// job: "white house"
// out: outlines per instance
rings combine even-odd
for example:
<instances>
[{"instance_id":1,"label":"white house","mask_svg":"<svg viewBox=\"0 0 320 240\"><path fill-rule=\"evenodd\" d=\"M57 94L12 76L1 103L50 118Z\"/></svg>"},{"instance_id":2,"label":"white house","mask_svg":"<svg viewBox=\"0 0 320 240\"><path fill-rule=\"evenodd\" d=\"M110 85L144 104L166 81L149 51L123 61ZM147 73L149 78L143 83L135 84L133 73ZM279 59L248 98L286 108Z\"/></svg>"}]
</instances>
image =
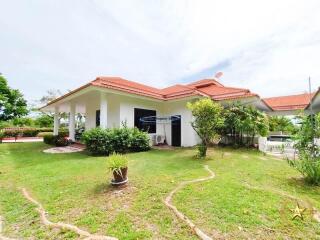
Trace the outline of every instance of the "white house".
<instances>
[{"instance_id":1,"label":"white house","mask_svg":"<svg viewBox=\"0 0 320 240\"><path fill-rule=\"evenodd\" d=\"M199 138L191 126L192 115L186 106L187 102L196 100L200 98L207 97L225 104L230 101L239 101L244 104L250 104L263 111L272 111L270 107L256 94L252 93L247 89L227 87L222 85L217 78L200 80L189 84L183 85L180 84L161 89L156 88L130 81L117 77L97 77L95 80L63 96L58 98L41 108L42 111L55 113L54 124L54 135L58 134L59 124L59 114L63 112L69 113L69 128L70 138L74 140L75 136L75 113L81 113L85 115L85 128L90 129L98 126L105 128L120 127L122 122L126 122L128 127L133 127L144 128L148 127L149 134L153 135L166 136L167 144L175 146L193 146L199 142ZM174 122L151 124L142 124L141 118L155 116L159 117L166 116L176 116Z\"/></svg>"}]
</instances>

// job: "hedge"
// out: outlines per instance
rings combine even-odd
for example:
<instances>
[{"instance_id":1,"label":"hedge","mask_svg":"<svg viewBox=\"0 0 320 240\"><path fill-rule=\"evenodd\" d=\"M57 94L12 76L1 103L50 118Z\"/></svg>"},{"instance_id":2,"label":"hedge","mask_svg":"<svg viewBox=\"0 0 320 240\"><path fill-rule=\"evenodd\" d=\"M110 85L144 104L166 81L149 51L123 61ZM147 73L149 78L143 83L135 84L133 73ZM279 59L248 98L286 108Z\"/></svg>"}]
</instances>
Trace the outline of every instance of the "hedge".
<instances>
[{"instance_id":1,"label":"hedge","mask_svg":"<svg viewBox=\"0 0 320 240\"><path fill-rule=\"evenodd\" d=\"M2 130L4 137L35 137L39 135L44 135L39 133L43 133L53 132L52 128L6 128ZM63 136L67 136L69 135L68 130L64 129L59 130L59 135Z\"/></svg>"},{"instance_id":2,"label":"hedge","mask_svg":"<svg viewBox=\"0 0 320 240\"><path fill-rule=\"evenodd\" d=\"M88 151L93 154L100 155L108 155L114 152L119 153L146 151L150 149L150 141L149 137L147 133L143 132L136 128L122 127L124 128L103 129L99 128L95 128L85 132L82 136L82 139L85 144Z\"/></svg>"},{"instance_id":3,"label":"hedge","mask_svg":"<svg viewBox=\"0 0 320 240\"><path fill-rule=\"evenodd\" d=\"M54 135L50 134L52 135L44 135L44 143L51 145L60 146L66 146L72 143L72 141L71 140L64 136L58 135Z\"/></svg>"}]
</instances>

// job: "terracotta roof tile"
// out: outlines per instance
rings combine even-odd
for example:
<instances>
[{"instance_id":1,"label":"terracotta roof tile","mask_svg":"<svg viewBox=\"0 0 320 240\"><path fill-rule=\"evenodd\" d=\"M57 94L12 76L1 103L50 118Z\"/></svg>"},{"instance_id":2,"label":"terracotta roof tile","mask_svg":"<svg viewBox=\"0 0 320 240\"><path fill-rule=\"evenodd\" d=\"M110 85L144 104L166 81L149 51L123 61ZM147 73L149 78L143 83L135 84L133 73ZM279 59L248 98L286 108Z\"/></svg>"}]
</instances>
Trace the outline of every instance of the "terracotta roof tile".
<instances>
[{"instance_id":1,"label":"terracotta roof tile","mask_svg":"<svg viewBox=\"0 0 320 240\"><path fill-rule=\"evenodd\" d=\"M225 87L216 80L214 79L205 79L201 80L185 85L178 84L166 88L160 89L152 87L146 85L131 81L118 77L97 77L95 80L63 96L53 101L48 104L49 105L62 99L72 94L90 86L94 86L103 88L107 88L119 91L142 96L150 97L159 100L164 100L162 101L177 99L192 96L208 96L217 101L221 100L241 98L255 96L259 96L246 89L237 88Z\"/></svg>"},{"instance_id":2,"label":"terracotta roof tile","mask_svg":"<svg viewBox=\"0 0 320 240\"><path fill-rule=\"evenodd\" d=\"M302 94L294 95L267 98L263 99L273 110L279 111L302 110L306 108L310 102L310 94L306 93ZM311 93L311 97L313 97L315 93Z\"/></svg>"}]
</instances>

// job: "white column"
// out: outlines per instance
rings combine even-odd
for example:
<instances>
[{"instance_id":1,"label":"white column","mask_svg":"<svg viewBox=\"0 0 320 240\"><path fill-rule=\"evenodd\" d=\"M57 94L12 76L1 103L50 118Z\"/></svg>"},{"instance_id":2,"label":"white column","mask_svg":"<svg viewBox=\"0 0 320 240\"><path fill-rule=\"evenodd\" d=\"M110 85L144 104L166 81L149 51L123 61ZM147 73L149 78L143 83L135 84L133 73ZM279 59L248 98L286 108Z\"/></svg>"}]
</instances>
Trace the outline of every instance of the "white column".
<instances>
[{"instance_id":1,"label":"white column","mask_svg":"<svg viewBox=\"0 0 320 240\"><path fill-rule=\"evenodd\" d=\"M88 102L86 105L86 112L85 125L85 129L86 131L96 127L96 110L95 110L96 108L91 105Z\"/></svg>"},{"instance_id":2,"label":"white column","mask_svg":"<svg viewBox=\"0 0 320 240\"><path fill-rule=\"evenodd\" d=\"M53 135L57 136L59 131L59 109L56 105L54 115L54 128Z\"/></svg>"},{"instance_id":3,"label":"white column","mask_svg":"<svg viewBox=\"0 0 320 240\"><path fill-rule=\"evenodd\" d=\"M101 93L100 98L100 127L103 128L107 128L107 109L108 111L107 97L105 93Z\"/></svg>"},{"instance_id":4,"label":"white column","mask_svg":"<svg viewBox=\"0 0 320 240\"><path fill-rule=\"evenodd\" d=\"M75 141L75 105L74 103L70 103L70 107L69 122L69 138L73 141Z\"/></svg>"}]
</instances>

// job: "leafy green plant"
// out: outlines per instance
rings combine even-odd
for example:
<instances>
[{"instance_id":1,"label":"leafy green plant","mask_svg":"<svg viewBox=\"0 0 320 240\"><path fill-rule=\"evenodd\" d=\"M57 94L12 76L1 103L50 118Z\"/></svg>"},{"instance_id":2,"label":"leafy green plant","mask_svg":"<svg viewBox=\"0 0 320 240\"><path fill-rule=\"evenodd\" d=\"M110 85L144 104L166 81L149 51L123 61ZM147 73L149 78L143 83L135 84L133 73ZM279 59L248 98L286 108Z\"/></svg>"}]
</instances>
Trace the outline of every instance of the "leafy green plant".
<instances>
[{"instance_id":1,"label":"leafy green plant","mask_svg":"<svg viewBox=\"0 0 320 240\"><path fill-rule=\"evenodd\" d=\"M60 135L56 136L51 134L49 135L44 135L43 137L44 143L51 145L58 146L68 146L71 142L68 138L63 136L58 136Z\"/></svg>"},{"instance_id":2,"label":"leafy green plant","mask_svg":"<svg viewBox=\"0 0 320 240\"><path fill-rule=\"evenodd\" d=\"M43 137L47 135L53 135L53 132L39 132L37 135L37 137Z\"/></svg>"},{"instance_id":3,"label":"leafy green plant","mask_svg":"<svg viewBox=\"0 0 320 240\"><path fill-rule=\"evenodd\" d=\"M267 116L262 112L251 106L246 106L239 103L232 103L224 109L225 124L222 129L222 134L228 138L231 145L238 146L254 146L254 140L256 135L265 136L268 134L269 129L269 125Z\"/></svg>"},{"instance_id":4,"label":"leafy green plant","mask_svg":"<svg viewBox=\"0 0 320 240\"><path fill-rule=\"evenodd\" d=\"M192 127L201 139L202 143L201 144L201 148L198 148L198 155L202 158L206 157L207 147L211 143L213 139L217 138L219 135L219 131L222 127L224 123L223 108L219 103L213 102L210 98L206 98L193 102L189 102L187 105L188 109L190 109L195 119L191 122Z\"/></svg>"},{"instance_id":5,"label":"leafy green plant","mask_svg":"<svg viewBox=\"0 0 320 240\"><path fill-rule=\"evenodd\" d=\"M150 150L150 140L148 134L145 132L141 131L137 128L132 128L134 129L131 129L130 147L130 151L133 152L137 152L146 151Z\"/></svg>"},{"instance_id":6,"label":"leafy green plant","mask_svg":"<svg viewBox=\"0 0 320 240\"><path fill-rule=\"evenodd\" d=\"M135 152L146 151L150 149L149 141L150 143L149 137L147 133L143 132L136 128L129 128L125 125L121 128L106 129L96 128L92 129L84 132L82 136L82 140L85 144L88 151L93 154L100 155L108 155L114 152L118 153Z\"/></svg>"},{"instance_id":7,"label":"leafy green plant","mask_svg":"<svg viewBox=\"0 0 320 240\"><path fill-rule=\"evenodd\" d=\"M115 172L122 176L122 174L121 169L126 168L128 165L128 161L127 157L121 154L115 153L114 153L108 157L107 160L107 167L110 172Z\"/></svg>"},{"instance_id":8,"label":"leafy green plant","mask_svg":"<svg viewBox=\"0 0 320 240\"><path fill-rule=\"evenodd\" d=\"M320 119L319 114L315 116L309 115L311 116L303 116L303 115L299 117L301 121L301 126L298 132L295 136L295 147L298 151L298 159L288 160L289 165L297 169L304 177L306 181L312 184L320 185L320 148L314 142L316 137L319 137L319 129Z\"/></svg>"}]
</instances>

